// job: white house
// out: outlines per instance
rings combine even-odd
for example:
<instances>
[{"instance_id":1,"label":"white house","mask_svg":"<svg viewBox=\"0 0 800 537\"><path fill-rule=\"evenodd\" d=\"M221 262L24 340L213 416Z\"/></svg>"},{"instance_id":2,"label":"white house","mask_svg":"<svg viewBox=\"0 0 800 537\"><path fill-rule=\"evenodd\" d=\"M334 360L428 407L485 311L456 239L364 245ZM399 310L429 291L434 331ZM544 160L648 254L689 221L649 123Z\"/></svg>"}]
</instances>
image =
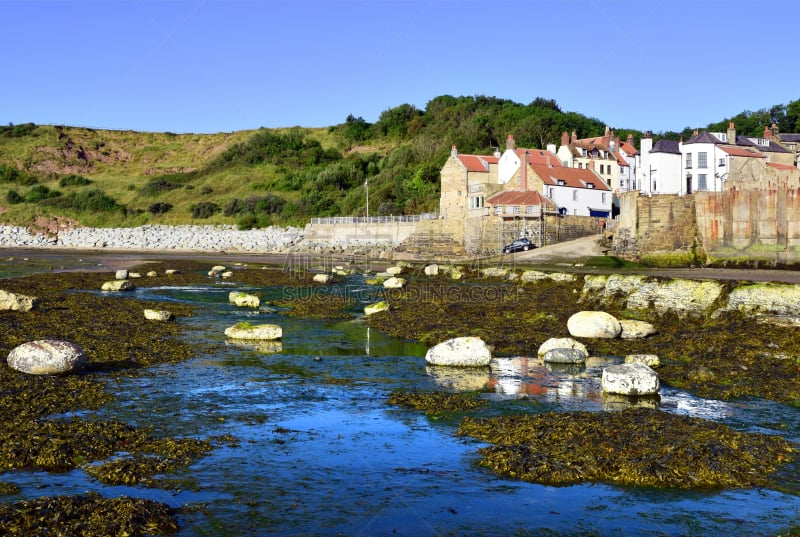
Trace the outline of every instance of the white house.
<instances>
[{"instance_id":1,"label":"white house","mask_svg":"<svg viewBox=\"0 0 800 537\"><path fill-rule=\"evenodd\" d=\"M641 140L641 163L639 169L638 179L640 192L647 195L660 194L679 194L681 190L681 172L682 168L681 153L681 144L676 141L662 139L654 144L648 132Z\"/></svg>"},{"instance_id":2,"label":"white house","mask_svg":"<svg viewBox=\"0 0 800 537\"><path fill-rule=\"evenodd\" d=\"M612 193L610 188L599 175L591 170L541 164L530 165L530 183L540 185L542 195L551 200L562 214L597 217L606 218L612 216Z\"/></svg>"}]
</instances>

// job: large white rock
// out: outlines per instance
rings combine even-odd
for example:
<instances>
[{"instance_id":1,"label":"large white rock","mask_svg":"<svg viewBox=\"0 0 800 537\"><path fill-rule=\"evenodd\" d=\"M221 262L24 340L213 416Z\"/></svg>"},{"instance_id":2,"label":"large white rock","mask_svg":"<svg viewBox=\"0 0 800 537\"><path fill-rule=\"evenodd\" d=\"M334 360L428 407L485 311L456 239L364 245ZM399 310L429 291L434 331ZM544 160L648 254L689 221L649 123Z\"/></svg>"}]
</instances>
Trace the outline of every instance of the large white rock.
<instances>
[{"instance_id":1,"label":"large white rock","mask_svg":"<svg viewBox=\"0 0 800 537\"><path fill-rule=\"evenodd\" d=\"M622 327L619 321L613 316L605 312L599 311L581 311L572 315L567 322L567 327L569 332L573 337L596 338L617 338L622 331Z\"/></svg>"},{"instance_id":2,"label":"large white rock","mask_svg":"<svg viewBox=\"0 0 800 537\"><path fill-rule=\"evenodd\" d=\"M391 289L402 288L406 283L405 279L393 276L383 282L384 288Z\"/></svg>"},{"instance_id":3,"label":"large white rock","mask_svg":"<svg viewBox=\"0 0 800 537\"><path fill-rule=\"evenodd\" d=\"M638 320L626 320L619 320L621 327L620 339L640 339L657 333L657 329L650 323Z\"/></svg>"},{"instance_id":4,"label":"large white rock","mask_svg":"<svg viewBox=\"0 0 800 537\"><path fill-rule=\"evenodd\" d=\"M550 363L574 364L585 363L587 356L584 352L579 349L573 348L553 348L544 353L542 361Z\"/></svg>"},{"instance_id":5,"label":"large white rock","mask_svg":"<svg viewBox=\"0 0 800 537\"><path fill-rule=\"evenodd\" d=\"M59 374L77 371L86 365L86 358L81 347L71 342L55 340L38 340L25 343L12 349L7 358L7 363L11 368L25 373L38 375Z\"/></svg>"},{"instance_id":6,"label":"large white rock","mask_svg":"<svg viewBox=\"0 0 800 537\"><path fill-rule=\"evenodd\" d=\"M174 317L172 313L168 311L162 310L144 309L144 317L149 320L151 320L163 322L172 320Z\"/></svg>"},{"instance_id":7,"label":"large white rock","mask_svg":"<svg viewBox=\"0 0 800 537\"><path fill-rule=\"evenodd\" d=\"M136 289L131 281L127 280L116 280L112 281L108 281L103 283L101 287L101 291L128 291Z\"/></svg>"},{"instance_id":8,"label":"large white rock","mask_svg":"<svg viewBox=\"0 0 800 537\"><path fill-rule=\"evenodd\" d=\"M481 338L473 336L469 336L450 339L436 345L428 350L426 356L426 362L433 365L472 367L481 367L489 365L492 357L491 352L486 344Z\"/></svg>"},{"instance_id":9,"label":"large white rock","mask_svg":"<svg viewBox=\"0 0 800 537\"><path fill-rule=\"evenodd\" d=\"M603 370L601 382L603 391L607 393L617 394L629 396L634 396L653 395L658 393L660 386L658 376L655 371L646 365L639 363L627 363L607 367Z\"/></svg>"},{"instance_id":10,"label":"large white rock","mask_svg":"<svg viewBox=\"0 0 800 537\"><path fill-rule=\"evenodd\" d=\"M333 276L328 274L318 273L320 274L315 274L313 277L313 281L317 283L327 284L333 281Z\"/></svg>"},{"instance_id":11,"label":"large white rock","mask_svg":"<svg viewBox=\"0 0 800 537\"><path fill-rule=\"evenodd\" d=\"M38 298L1 290L0 291L0 310L7 311L18 311L27 312L34 308L38 302Z\"/></svg>"},{"instance_id":12,"label":"large white rock","mask_svg":"<svg viewBox=\"0 0 800 537\"><path fill-rule=\"evenodd\" d=\"M236 296L233 301L236 306L241 307L258 308L260 305L260 299L256 296L251 294L243 293Z\"/></svg>"},{"instance_id":13,"label":"large white rock","mask_svg":"<svg viewBox=\"0 0 800 537\"><path fill-rule=\"evenodd\" d=\"M630 354L625 357L625 363L637 363L646 365L652 368L660 366L660 360L658 356L654 354Z\"/></svg>"},{"instance_id":14,"label":"large white rock","mask_svg":"<svg viewBox=\"0 0 800 537\"><path fill-rule=\"evenodd\" d=\"M436 264L432 264L424 267L424 274L427 276L438 276L439 272L439 266Z\"/></svg>"},{"instance_id":15,"label":"large white rock","mask_svg":"<svg viewBox=\"0 0 800 537\"><path fill-rule=\"evenodd\" d=\"M389 305L386 301L381 301L376 303L365 306L364 311L365 315L367 316L384 311L389 310Z\"/></svg>"},{"instance_id":16,"label":"large white rock","mask_svg":"<svg viewBox=\"0 0 800 537\"><path fill-rule=\"evenodd\" d=\"M571 338L550 338L539 347L537 354L539 357L543 357L547 352L553 349L576 349L582 352L586 356L588 356L588 351L586 345Z\"/></svg>"},{"instance_id":17,"label":"large white rock","mask_svg":"<svg viewBox=\"0 0 800 537\"><path fill-rule=\"evenodd\" d=\"M115 278L118 280L124 280L128 278L129 277L129 273L127 269L118 269L115 274Z\"/></svg>"},{"instance_id":18,"label":"large white rock","mask_svg":"<svg viewBox=\"0 0 800 537\"><path fill-rule=\"evenodd\" d=\"M385 272L391 275L395 276L401 274L403 271L403 267L399 266L392 266L387 268Z\"/></svg>"},{"instance_id":19,"label":"large white rock","mask_svg":"<svg viewBox=\"0 0 800 537\"><path fill-rule=\"evenodd\" d=\"M253 325L249 323L239 323L226 329L224 333L226 336L233 339L260 340L272 340L281 339L282 335L282 327L272 324L265 324Z\"/></svg>"}]
</instances>

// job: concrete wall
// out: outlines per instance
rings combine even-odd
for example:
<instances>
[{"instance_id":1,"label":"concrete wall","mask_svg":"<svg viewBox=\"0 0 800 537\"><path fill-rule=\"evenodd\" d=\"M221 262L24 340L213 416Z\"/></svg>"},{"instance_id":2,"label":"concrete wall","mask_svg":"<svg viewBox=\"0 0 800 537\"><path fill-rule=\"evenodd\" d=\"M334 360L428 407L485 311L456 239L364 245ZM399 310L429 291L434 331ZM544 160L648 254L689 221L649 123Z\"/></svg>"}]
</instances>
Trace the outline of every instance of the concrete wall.
<instances>
[{"instance_id":1,"label":"concrete wall","mask_svg":"<svg viewBox=\"0 0 800 537\"><path fill-rule=\"evenodd\" d=\"M688 252L696 247L698 234L696 221L694 196L665 195L647 196L641 195L637 192L627 192L620 195L620 217L614 237L613 249L616 254L627 258L638 259L644 255L656 253Z\"/></svg>"},{"instance_id":2,"label":"concrete wall","mask_svg":"<svg viewBox=\"0 0 800 537\"><path fill-rule=\"evenodd\" d=\"M325 242L363 244L381 244L398 245L416 230L418 222L386 222L382 223L347 223L325 224L307 224L304 231L305 240L309 242Z\"/></svg>"}]
</instances>

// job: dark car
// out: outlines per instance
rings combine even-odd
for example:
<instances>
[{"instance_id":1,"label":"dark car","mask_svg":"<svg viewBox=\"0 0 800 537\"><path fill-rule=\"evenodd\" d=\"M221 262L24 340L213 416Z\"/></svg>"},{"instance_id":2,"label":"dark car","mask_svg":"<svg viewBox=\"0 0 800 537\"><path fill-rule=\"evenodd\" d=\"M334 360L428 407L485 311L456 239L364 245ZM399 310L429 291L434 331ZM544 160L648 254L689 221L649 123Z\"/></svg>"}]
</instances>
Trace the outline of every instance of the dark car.
<instances>
[{"instance_id":1,"label":"dark car","mask_svg":"<svg viewBox=\"0 0 800 537\"><path fill-rule=\"evenodd\" d=\"M531 249L536 248L536 246L533 242L526 238L520 238L507 245L503 248L503 252L507 254L509 253L521 251L527 251Z\"/></svg>"}]
</instances>

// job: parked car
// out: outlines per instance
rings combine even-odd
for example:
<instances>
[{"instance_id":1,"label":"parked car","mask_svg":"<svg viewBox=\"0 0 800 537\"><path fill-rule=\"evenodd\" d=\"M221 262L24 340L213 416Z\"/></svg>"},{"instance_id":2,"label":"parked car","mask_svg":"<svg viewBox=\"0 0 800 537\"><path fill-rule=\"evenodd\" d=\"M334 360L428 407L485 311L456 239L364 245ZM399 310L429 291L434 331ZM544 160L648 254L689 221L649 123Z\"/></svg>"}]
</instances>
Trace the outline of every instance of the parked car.
<instances>
[{"instance_id":1,"label":"parked car","mask_svg":"<svg viewBox=\"0 0 800 537\"><path fill-rule=\"evenodd\" d=\"M526 238L520 238L507 245L503 248L503 252L507 254L520 251L527 251L531 249L536 248L536 246L533 242Z\"/></svg>"}]
</instances>

